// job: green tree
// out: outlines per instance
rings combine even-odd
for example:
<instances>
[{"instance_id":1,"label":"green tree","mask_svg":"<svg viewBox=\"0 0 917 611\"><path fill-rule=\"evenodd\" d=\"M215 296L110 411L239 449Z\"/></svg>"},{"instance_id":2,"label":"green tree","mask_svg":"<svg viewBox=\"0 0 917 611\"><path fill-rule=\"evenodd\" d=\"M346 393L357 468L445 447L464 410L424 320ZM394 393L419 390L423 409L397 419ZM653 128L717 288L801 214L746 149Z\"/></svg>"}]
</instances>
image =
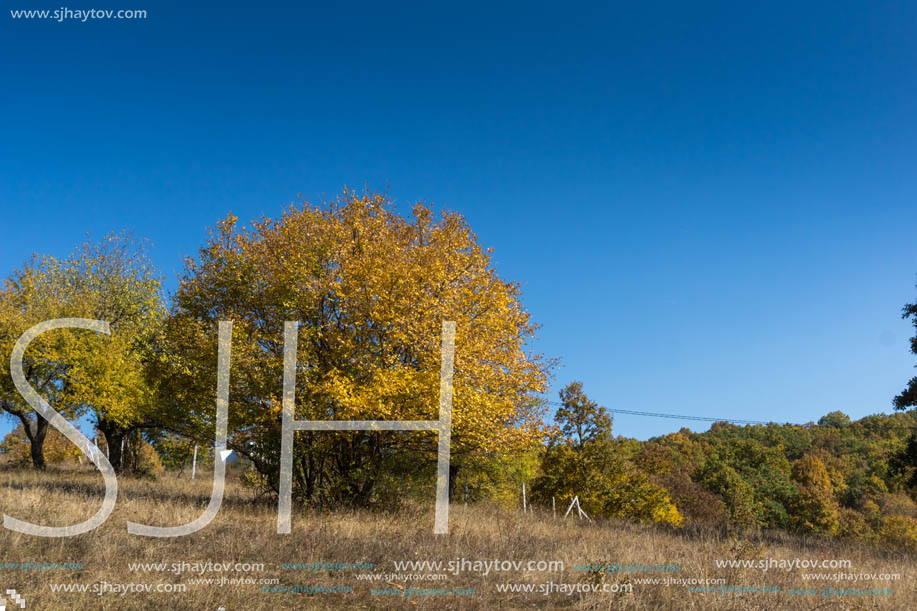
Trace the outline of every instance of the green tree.
<instances>
[{"instance_id":1,"label":"green tree","mask_svg":"<svg viewBox=\"0 0 917 611\"><path fill-rule=\"evenodd\" d=\"M907 387L898 395L894 399L893 403L895 408L899 410L903 410L917 407L917 377L912 377L908 383ZM914 337L910 338L910 349L913 354L917 355L917 302L908 304L903 307L902 318L906 319L911 318L915 329L915 333Z\"/></svg>"},{"instance_id":2,"label":"green tree","mask_svg":"<svg viewBox=\"0 0 917 611\"><path fill-rule=\"evenodd\" d=\"M901 475L903 480L912 488L917 489L917 430L909 438L905 447L904 447L889 460L891 470Z\"/></svg>"},{"instance_id":3,"label":"green tree","mask_svg":"<svg viewBox=\"0 0 917 611\"><path fill-rule=\"evenodd\" d=\"M758 517L763 511L763 507L756 497L754 489L727 461L713 454L704 464L700 471L699 476L705 487L722 499L726 506L732 523L741 527L749 527L758 524Z\"/></svg>"},{"instance_id":4,"label":"green tree","mask_svg":"<svg viewBox=\"0 0 917 611\"><path fill-rule=\"evenodd\" d=\"M596 441L606 441L611 439L612 419L607 413L607 409L588 399L582 389L582 382L575 381L569 384L559 392L562 406L557 409L555 419L560 424L563 435L574 442L578 448L582 448L585 444Z\"/></svg>"},{"instance_id":5,"label":"green tree","mask_svg":"<svg viewBox=\"0 0 917 611\"><path fill-rule=\"evenodd\" d=\"M848 426L851 422L851 418L841 411L833 411L819 419L818 424L820 426L838 428L842 428Z\"/></svg>"},{"instance_id":6,"label":"green tree","mask_svg":"<svg viewBox=\"0 0 917 611\"><path fill-rule=\"evenodd\" d=\"M181 475L187 465L190 465L193 459L194 443L188 439L174 434L167 431L161 431L154 438L152 444L159 456L163 467L168 470L177 470Z\"/></svg>"}]
</instances>

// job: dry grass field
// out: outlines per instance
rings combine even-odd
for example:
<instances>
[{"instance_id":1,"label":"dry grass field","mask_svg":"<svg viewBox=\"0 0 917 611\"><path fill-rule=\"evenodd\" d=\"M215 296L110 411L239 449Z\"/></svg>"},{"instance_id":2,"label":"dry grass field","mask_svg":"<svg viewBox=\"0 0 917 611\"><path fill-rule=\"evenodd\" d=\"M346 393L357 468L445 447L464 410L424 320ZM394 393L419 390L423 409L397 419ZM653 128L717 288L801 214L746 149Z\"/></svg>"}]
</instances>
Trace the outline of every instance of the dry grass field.
<instances>
[{"instance_id":1,"label":"dry grass field","mask_svg":"<svg viewBox=\"0 0 917 611\"><path fill-rule=\"evenodd\" d=\"M449 536L433 536L432 483L430 503L387 514L344 512L321 514L294 510L292 534L276 535L276 503L259 499L233 479L228 483L222 509L210 525L189 537L152 539L127 534L126 520L163 526L182 524L196 518L207 504L211 486L206 469L196 481L165 475L154 481L119 477L119 503L106 524L91 532L71 538L38 538L5 531L0 547L0 588L14 588L27 600L27 609L197 609L213 611L272 609L617 609L628 610L917 609L915 557L828 541L772 535L680 531L632 524L553 519L549 510L525 515L481 507L452 506ZM103 497L101 476L88 470L51 470L42 474L10 467L0 470L0 508L5 514L42 525L69 525L94 515ZM822 582L802 580L803 569L716 568L716 560L780 559L851 560L844 573L899 573L899 580ZM437 570L395 570L394 561L448 561L463 558L470 561L563 561L564 570L464 571L440 581L399 581L395 574L428 574ZM779 587L782 591L749 593L691 592L687 586L638 583L636 579L723 579L726 585ZM534 584L536 589L547 583L589 586L632 584L632 592L500 593L503 584ZM677 573L577 572L576 564L679 565ZM262 571L192 571L194 563L263 563ZM186 592L112 592L115 584L185 585ZM822 596L821 588L892 589L891 595ZM474 589L474 595L391 595L412 586L417 589ZM331 568L282 568L283 563L372 563L373 569ZM285 586L352 588L352 592L292 592L262 591ZM251 579L254 583L189 583L189 579ZM131 563L166 563L165 570L131 570ZM85 593L52 591L55 584L89 586ZM47 563L82 563L82 568L54 568ZM820 590L813 594L792 595L791 588ZM357 578L364 574L382 575L376 582ZM263 586L256 581L277 579L276 585ZM389 595L370 592L387 587ZM835 573L839 569L815 569Z\"/></svg>"}]
</instances>

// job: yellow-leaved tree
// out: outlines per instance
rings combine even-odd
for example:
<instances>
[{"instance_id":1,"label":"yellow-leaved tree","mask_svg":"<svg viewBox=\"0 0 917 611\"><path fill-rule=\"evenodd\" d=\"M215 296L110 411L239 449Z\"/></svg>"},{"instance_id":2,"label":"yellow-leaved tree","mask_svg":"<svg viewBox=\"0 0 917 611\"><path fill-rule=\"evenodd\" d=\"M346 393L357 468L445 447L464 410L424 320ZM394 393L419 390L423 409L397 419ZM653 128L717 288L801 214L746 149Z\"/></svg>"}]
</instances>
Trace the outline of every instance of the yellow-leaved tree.
<instances>
[{"instance_id":1,"label":"yellow-leaved tree","mask_svg":"<svg viewBox=\"0 0 917 611\"><path fill-rule=\"evenodd\" d=\"M13 271L5 281L0 292L0 364L0 409L19 420L28 443L28 452L32 463L36 469L45 469L44 443L49 431L49 423L26 402L14 385L9 366L11 353L16 342L27 329L45 320L76 315L58 296L59 285L54 279L60 277L61 262L53 258L35 255L20 268ZM33 341L23 358L23 372L28 383L66 417L73 418L85 411L85 407L64 400L67 383L68 364L60 358L68 339L68 332L41 335Z\"/></svg>"},{"instance_id":2,"label":"yellow-leaved tree","mask_svg":"<svg viewBox=\"0 0 917 611\"><path fill-rule=\"evenodd\" d=\"M444 320L456 321L452 448L454 465L471 452L508 451L536 438L542 417L532 396L544 388L550 364L528 348L536 327L521 304L519 286L497 276L490 255L458 213L436 213L424 203L415 205L406 219L384 194L347 191L329 203L291 205L279 219L262 218L244 229L231 214L216 226L196 259L188 259L165 331L168 340L159 363L162 399L168 411L163 417L175 432L212 444L216 381L217 324L221 319L234 321L229 407L230 447L251 460L270 486L276 490L280 450L283 334L284 321L299 321L296 418L315 420L434 420L438 417L441 326ZM390 457L412 451L420 461L434 458L435 436L427 432L298 432L294 444L294 496L309 502L369 504Z\"/></svg>"},{"instance_id":3,"label":"yellow-leaved tree","mask_svg":"<svg viewBox=\"0 0 917 611\"><path fill-rule=\"evenodd\" d=\"M108 235L98 241L87 239L65 259L38 255L10 276L0 294L0 354L7 364L14 344L27 329L44 321L59 318L86 318L109 322L110 335L78 329L60 328L41 334L29 346L23 359L26 380L58 411L70 419L89 412L94 415L98 429L105 435L111 463L117 472L122 470L121 451L124 439L133 432L139 438L138 427L147 424L154 407L153 387L149 384L146 370L164 313L158 274L146 255L143 242L123 233ZM8 368L0 379L0 408L20 419L31 445L31 458L37 467L44 467L42 448L49 424L33 411L15 389Z\"/></svg>"}]
</instances>

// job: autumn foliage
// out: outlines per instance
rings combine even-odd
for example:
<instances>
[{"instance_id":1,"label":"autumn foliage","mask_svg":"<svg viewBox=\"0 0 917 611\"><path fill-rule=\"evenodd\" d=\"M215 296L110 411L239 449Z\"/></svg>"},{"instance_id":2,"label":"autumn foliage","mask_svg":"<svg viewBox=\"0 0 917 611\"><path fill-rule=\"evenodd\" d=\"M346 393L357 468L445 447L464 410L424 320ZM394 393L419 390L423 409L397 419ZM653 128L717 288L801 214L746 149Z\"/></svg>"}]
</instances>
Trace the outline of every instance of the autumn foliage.
<instances>
[{"instance_id":1,"label":"autumn foliage","mask_svg":"<svg viewBox=\"0 0 917 611\"><path fill-rule=\"evenodd\" d=\"M167 418L174 429L194 438L213 439L217 322L233 320L229 446L252 461L270 488L276 488L279 454L283 336L284 321L299 321L296 418L316 420L434 420L438 415L441 324L444 319L457 322L452 428L453 453L459 461L464 454L511 450L537 436L540 416L531 395L545 389L547 362L527 349L536 327L521 304L519 286L498 277L489 254L459 215L451 213L436 214L428 206L417 204L406 219L383 194L346 192L332 203L292 205L279 219L262 219L245 228L231 215L217 225L196 259L188 260L166 329L168 340L158 371ZM294 457L294 494L307 501L370 503L387 463L401 452L411 452L421 462L432 459L434 436L424 433L380 432L304 432L296 435Z\"/></svg>"}]
</instances>

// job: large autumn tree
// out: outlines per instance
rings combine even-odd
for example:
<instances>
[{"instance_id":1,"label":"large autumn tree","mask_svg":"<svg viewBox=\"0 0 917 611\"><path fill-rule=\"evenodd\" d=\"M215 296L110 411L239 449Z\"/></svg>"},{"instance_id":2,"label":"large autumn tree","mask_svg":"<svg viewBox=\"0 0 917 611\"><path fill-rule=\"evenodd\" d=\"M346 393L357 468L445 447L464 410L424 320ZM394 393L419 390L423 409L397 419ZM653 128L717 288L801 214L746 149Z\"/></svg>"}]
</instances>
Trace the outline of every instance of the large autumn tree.
<instances>
[{"instance_id":1,"label":"large autumn tree","mask_svg":"<svg viewBox=\"0 0 917 611\"><path fill-rule=\"evenodd\" d=\"M284 321L299 321L295 418L315 420L436 420L438 413L441 326L444 320L456 321L452 448L454 460L467 453L506 450L532 439L540 422L532 396L543 389L550 364L527 348L537 328L521 304L519 286L498 276L489 251L483 247L458 213L436 213L425 204L416 204L406 218L384 194L346 191L335 200L318 205L303 202L290 206L279 219L262 218L244 229L231 214L216 226L196 259L188 259L165 331L169 341L160 361L161 391L173 431L212 444L216 379L217 324L221 319L234 321L229 406L230 447L252 460L270 486L276 489L280 450L283 334ZM397 452L414 452L418 461L433 457L435 436L428 433L356 431L352 432L298 432L294 439L294 496L311 503L346 502L361 505L369 502L387 462Z\"/></svg>"}]
</instances>

